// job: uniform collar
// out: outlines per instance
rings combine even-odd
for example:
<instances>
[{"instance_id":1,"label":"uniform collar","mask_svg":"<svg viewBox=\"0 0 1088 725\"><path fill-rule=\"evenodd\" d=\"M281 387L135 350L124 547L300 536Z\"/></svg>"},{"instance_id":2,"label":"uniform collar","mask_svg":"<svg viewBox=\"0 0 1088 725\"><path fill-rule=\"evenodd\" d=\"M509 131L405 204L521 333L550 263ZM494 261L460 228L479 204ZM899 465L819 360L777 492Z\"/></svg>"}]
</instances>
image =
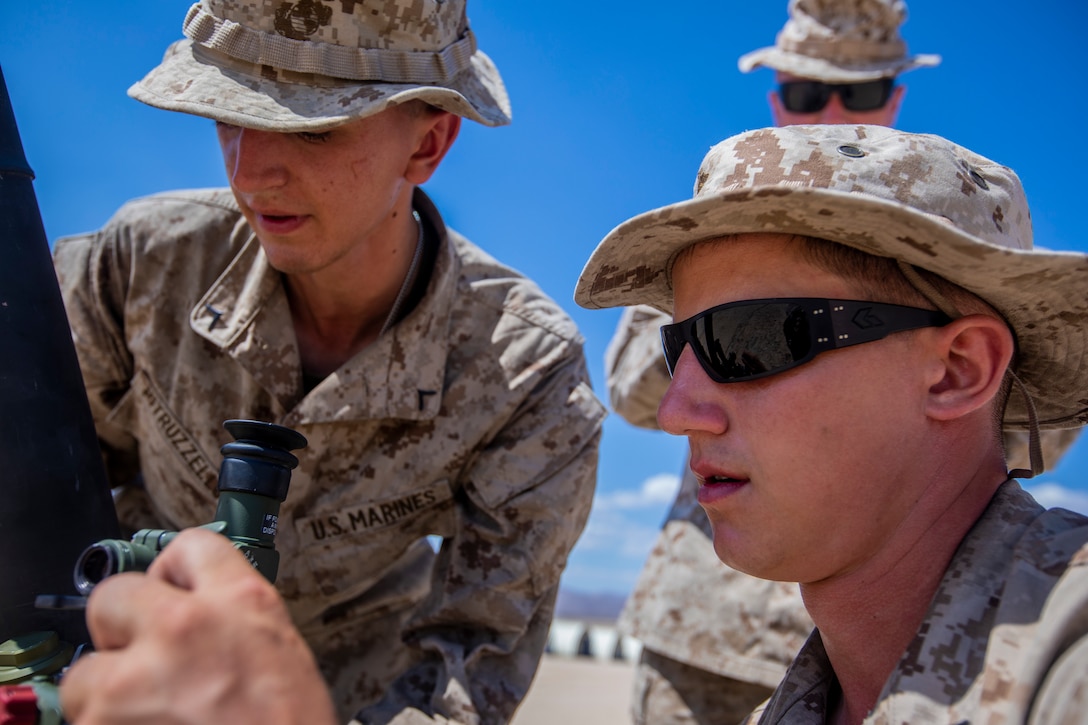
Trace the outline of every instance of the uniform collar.
<instances>
[{"instance_id":1,"label":"uniform collar","mask_svg":"<svg viewBox=\"0 0 1088 725\"><path fill-rule=\"evenodd\" d=\"M235 227L234 236L246 238L241 249L190 312L191 329L240 365L281 404L284 425L298 425L380 418L431 419L439 412L449 346L448 335L449 320L461 267L438 210L421 190L416 189L412 204L423 220L439 237L437 256L425 297L405 318L302 397L301 367L290 312L280 273L270 266L253 232L243 220Z\"/></svg>"}]
</instances>

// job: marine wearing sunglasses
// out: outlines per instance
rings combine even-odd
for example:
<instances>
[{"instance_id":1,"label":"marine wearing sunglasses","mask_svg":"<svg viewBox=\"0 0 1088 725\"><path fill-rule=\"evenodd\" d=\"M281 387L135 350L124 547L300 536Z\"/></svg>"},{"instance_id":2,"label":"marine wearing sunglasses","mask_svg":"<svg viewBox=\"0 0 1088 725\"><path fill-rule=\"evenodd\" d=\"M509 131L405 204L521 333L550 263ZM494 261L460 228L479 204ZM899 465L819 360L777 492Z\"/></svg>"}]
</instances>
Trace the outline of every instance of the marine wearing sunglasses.
<instances>
[{"instance_id":1,"label":"marine wearing sunglasses","mask_svg":"<svg viewBox=\"0 0 1088 725\"><path fill-rule=\"evenodd\" d=\"M772 298L734 302L713 307L677 323L662 326L660 331L667 368L671 376L684 347L690 345L700 365L711 379L719 383L753 380L783 372L808 362L821 352L879 340L894 332L948 324L952 320L942 312L906 306L865 301L806 298Z\"/></svg>"},{"instance_id":2,"label":"marine wearing sunglasses","mask_svg":"<svg viewBox=\"0 0 1088 725\"><path fill-rule=\"evenodd\" d=\"M777 126L816 123L864 123L884 125L894 125L905 87L899 84L891 77L844 83L830 83L817 79L799 77L779 72L776 77L778 87L768 95L775 122Z\"/></svg>"},{"instance_id":3,"label":"marine wearing sunglasses","mask_svg":"<svg viewBox=\"0 0 1088 725\"><path fill-rule=\"evenodd\" d=\"M815 80L796 80L780 83L778 93L784 108L793 113L815 113L824 109L833 94L837 94L844 108L854 112L872 111L883 107L890 99L894 86L894 78L882 78L880 79L853 83L831 84Z\"/></svg>"}]
</instances>

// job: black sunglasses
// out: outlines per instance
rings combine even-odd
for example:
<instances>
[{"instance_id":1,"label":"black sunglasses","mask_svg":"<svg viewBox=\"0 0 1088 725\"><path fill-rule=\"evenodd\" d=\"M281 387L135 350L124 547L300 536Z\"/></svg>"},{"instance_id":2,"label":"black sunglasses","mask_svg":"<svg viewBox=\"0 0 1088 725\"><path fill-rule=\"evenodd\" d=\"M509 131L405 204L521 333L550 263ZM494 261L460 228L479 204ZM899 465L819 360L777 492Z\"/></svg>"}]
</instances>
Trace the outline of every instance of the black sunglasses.
<instances>
[{"instance_id":1,"label":"black sunglasses","mask_svg":"<svg viewBox=\"0 0 1088 725\"><path fill-rule=\"evenodd\" d=\"M783 82L779 85L778 93L786 110L795 113L814 113L823 109L829 101L832 93L838 93L843 106L849 111L873 111L881 108L889 101L894 85L894 78L883 78L871 81L841 84L829 84L819 81L808 80Z\"/></svg>"},{"instance_id":2,"label":"black sunglasses","mask_svg":"<svg viewBox=\"0 0 1088 725\"><path fill-rule=\"evenodd\" d=\"M947 324L952 320L942 312L912 307L863 301L798 298L775 298L735 302L713 307L680 322L662 326L660 330L667 367L671 375L685 346L690 344L697 359L709 377L719 383L753 380L782 372L806 363L822 352L878 340L894 332Z\"/></svg>"}]
</instances>

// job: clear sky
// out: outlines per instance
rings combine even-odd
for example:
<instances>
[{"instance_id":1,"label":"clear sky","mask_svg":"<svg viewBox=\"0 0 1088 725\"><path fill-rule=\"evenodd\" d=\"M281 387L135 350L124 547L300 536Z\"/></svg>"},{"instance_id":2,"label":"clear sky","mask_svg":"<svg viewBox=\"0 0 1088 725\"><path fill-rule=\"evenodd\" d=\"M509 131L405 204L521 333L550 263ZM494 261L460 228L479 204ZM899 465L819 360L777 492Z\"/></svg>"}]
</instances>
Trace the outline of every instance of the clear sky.
<instances>
[{"instance_id":1,"label":"clear sky","mask_svg":"<svg viewBox=\"0 0 1088 725\"><path fill-rule=\"evenodd\" d=\"M575 280L590 251L611 228L635 214L689 197L700 160L712 144L735 133L771 124L765 95L772 86L772 72L739 73L737 56L770 43L786 18L786 0L690 0L682 3L600 0L469 0L469 16L481 47L497 64L510 92L515 116L512 126L493 130L468 122L436 177L425 186L452 227L534 279L574 317L584 333L594 387L606 399L602 360L620 312L582 310L571 301ZM226 184L211 121L144 107L125 95L126 88L157 63L169 42L179 38L188 0L117 0L113 2L6 3L0 56L49 239L99 227L128 198L162 190ZM943 64L902 76L907 92L898 125L906 131L938 133L1018 171L1032 206L1037 245L1088 251L1082 223L1088 153L1083 137L1088 97L1081 89L1084 77L1083 29L1088 26L1088 6L1078 0L960 2L913 0L903 32L912 52L942 54ZM587 531L573 553L563 583L572 590L629 592L667 510L683 460L684 442L661 433L636 430L613 414L605 424L597 498ZM1043 501L1088 511L1088 440L1081 440L1055 471L1037 482Z\"/></svg>"}]
</instances>

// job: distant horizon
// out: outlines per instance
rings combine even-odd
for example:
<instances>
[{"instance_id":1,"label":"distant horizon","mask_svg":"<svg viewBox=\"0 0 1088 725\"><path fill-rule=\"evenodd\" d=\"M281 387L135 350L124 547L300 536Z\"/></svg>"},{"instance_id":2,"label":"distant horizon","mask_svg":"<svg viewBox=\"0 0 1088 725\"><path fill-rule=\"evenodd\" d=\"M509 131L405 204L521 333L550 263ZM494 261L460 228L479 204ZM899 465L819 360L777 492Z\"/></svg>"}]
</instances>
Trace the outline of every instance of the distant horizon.
<instances>
[{"instance_id":1,"label":"distant horizon","mask_svg":"<svg viewBox=\"0 0 1088 725\"><path fill-rule=\"evenodd\" d=\"M616 621L627 599L627 594L608 592L587 592L570 588L560 585L555 608L555 617L589 620Z\"/></svg>"}]
</instances>

